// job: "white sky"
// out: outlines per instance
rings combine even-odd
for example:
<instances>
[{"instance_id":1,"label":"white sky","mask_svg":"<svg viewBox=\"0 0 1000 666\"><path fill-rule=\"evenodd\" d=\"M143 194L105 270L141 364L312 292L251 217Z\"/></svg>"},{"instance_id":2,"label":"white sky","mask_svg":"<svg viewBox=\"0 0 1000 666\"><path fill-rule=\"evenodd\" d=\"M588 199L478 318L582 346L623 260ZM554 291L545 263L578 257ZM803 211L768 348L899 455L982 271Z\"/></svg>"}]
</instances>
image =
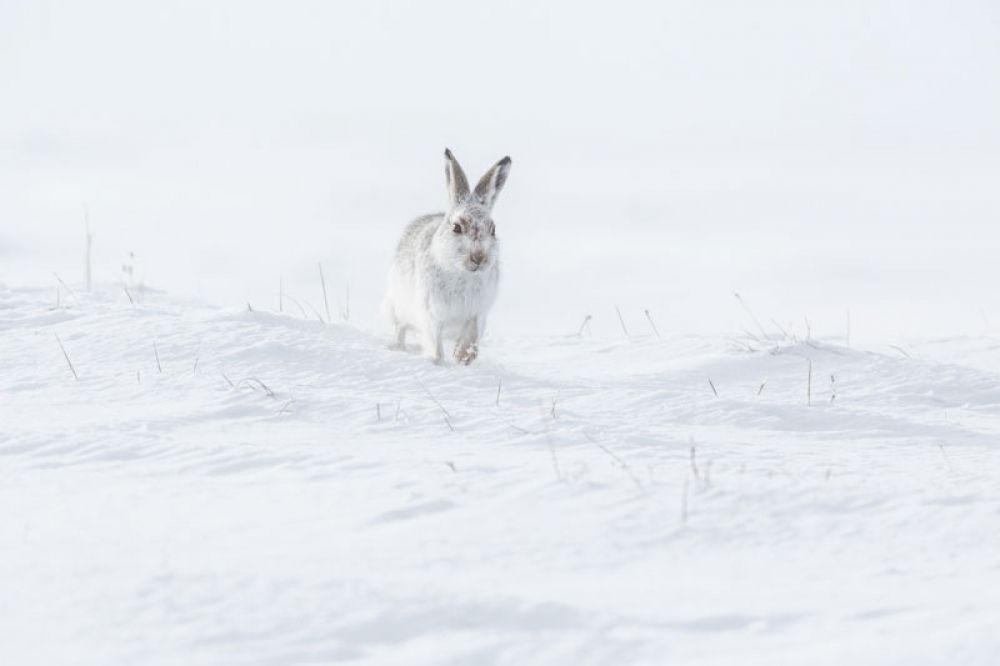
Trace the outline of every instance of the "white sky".
<instances>
[{"instance_id":1,"label":"white sky","mask_svg":"<svg viewBox=\"0 0 1000 666\"><path fill-rule=\"evenodd\" d=\"M91 207L97 278L113 282L123 257L133 250L150 285L227 304L273 300L279 274L300 296L318 301L315 264L322 260L338 291L350 280L357 319L372 327L387 264L399 231L410 217L444 206L441 149L450 145L473 177L506 153L515 167L495 213L505 246L505 282L494 330L520 332L573 330L584 312L594 313L596 328L614 334L613 304L661 312L673 331L730 330L746 323L731 293L738 289L767 319L816 321L814 328L835 335L849 306L860 330L892 335L982 332L1000 312L996 298L1000 159L1000 7L990 2L772 2L470 3L466 2L312 3L4 2L0 14L0 281L48 284L54 270L73 280L81 271L83 201Z\"/></svg>"}]
</instances>

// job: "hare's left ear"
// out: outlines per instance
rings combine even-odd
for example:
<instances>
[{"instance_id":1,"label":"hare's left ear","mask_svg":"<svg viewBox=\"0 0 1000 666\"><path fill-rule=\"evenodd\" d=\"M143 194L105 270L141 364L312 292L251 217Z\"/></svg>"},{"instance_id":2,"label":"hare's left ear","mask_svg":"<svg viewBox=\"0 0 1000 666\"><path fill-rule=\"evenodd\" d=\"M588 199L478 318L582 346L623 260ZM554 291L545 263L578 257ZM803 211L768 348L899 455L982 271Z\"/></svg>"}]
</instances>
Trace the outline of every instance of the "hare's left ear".
<instances>
[{"instance_id":1,"label":"hare's left ear","mask_svg":"<svg viewBox=\"0 0 1000 666\"><path fill-rule=\"evenodd\" d=\"M475 189L475 196L488 208L492 208L499 193L502 189L507 179L511 165L511 157L505 156L483 175Z\"/></svg>"}]
</instances>

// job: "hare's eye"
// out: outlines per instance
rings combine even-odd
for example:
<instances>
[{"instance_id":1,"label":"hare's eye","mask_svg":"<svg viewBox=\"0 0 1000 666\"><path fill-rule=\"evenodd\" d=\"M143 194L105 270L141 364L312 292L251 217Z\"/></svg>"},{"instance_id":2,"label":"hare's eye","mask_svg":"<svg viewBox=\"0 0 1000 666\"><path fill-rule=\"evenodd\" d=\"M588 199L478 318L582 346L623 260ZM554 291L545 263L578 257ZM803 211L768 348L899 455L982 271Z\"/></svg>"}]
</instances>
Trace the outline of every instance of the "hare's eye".
<instances>
[{"instance_id":1,"label":"hare's eye","mask_svg":"<svg viewBox=\"0 0 1000 666\"><path fill-rule=\"evenodd\" d=\"M491 223L490 226L490 232L491 236L495 236L495 224Z\"/></svg>"},{"instance_id":2,"label":"hare's eye","mask_svg":"<svg viewBox=\"0 0 1000 666\"><path fill-rule=\"evenodd\" d=\"M462 233L462 229L461 225L457 223L453 225L453 232L456 234L460 234Z\"/></svg>"}]
</instances>

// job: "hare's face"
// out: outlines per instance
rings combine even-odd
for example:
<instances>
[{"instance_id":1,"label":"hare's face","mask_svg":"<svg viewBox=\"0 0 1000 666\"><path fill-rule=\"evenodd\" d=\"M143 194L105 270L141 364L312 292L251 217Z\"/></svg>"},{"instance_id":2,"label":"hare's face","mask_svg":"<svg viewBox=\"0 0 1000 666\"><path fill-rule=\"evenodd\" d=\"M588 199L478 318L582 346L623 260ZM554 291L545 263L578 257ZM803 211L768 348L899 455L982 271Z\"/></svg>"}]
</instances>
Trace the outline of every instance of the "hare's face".
<instances>
[{"instance_id":1,"label":"hare's face","mask_svg":"<svg viewBox=\"0 0 1000 666\"><path fill-rule=\"evenodd\" d=\"M495 225L490 216L490 212L485 207L473 204L465 204L453 208L445 216L438 231L439 251L445 261L456 269L475 272L486 270L496 263L497 248Z\"/></svg>"},{"instance_id":2,"label":"hare's face","mask_svg":"<svg viewBox=\"0 0 1000 666\"><path fill-rule=\"evenodd\" d=\"M435 244L436 254L443 263L456 269L475 272L489 269L497 264L497 245L491 211L498 195L505 184L512 160L506 156L488 170L479 181L474 190L470 189L466 176L450 150L445 150L445 173L450 206L436 235Z\"/></svg>"}]
</instances>

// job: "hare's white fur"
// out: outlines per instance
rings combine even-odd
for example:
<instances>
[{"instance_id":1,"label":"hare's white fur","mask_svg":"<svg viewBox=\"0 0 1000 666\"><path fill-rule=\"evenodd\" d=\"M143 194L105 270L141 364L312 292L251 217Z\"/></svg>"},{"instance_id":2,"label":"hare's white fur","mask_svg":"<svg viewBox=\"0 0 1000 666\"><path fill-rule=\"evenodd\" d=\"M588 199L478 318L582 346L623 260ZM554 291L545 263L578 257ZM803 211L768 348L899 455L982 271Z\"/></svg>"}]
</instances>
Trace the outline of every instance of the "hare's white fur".
<instances>
[{"instance_id":1,"label":"hare's white fur","mask_svg":"<svg viewBox=\"0 0 1000 666\"><path fill-rule=\"evenodd\" d=\"M465 175L450 151L445 150L446 181L450 205L447 212L420 217L407 226L398 245L389 276L389 284L383 307L394 328L394 347L404 348L407 332L412 330L420 337L424 353L439 363L443 358L443 342L445 338L455 338L454 358L458 362L468 364L476 358L489 311L495 300L499 279L499 247L491 214L493 205L507 178L511 162L509 156L502 159L483 176L474 191L470 191Z\"/></svg>"}]
</instances>

